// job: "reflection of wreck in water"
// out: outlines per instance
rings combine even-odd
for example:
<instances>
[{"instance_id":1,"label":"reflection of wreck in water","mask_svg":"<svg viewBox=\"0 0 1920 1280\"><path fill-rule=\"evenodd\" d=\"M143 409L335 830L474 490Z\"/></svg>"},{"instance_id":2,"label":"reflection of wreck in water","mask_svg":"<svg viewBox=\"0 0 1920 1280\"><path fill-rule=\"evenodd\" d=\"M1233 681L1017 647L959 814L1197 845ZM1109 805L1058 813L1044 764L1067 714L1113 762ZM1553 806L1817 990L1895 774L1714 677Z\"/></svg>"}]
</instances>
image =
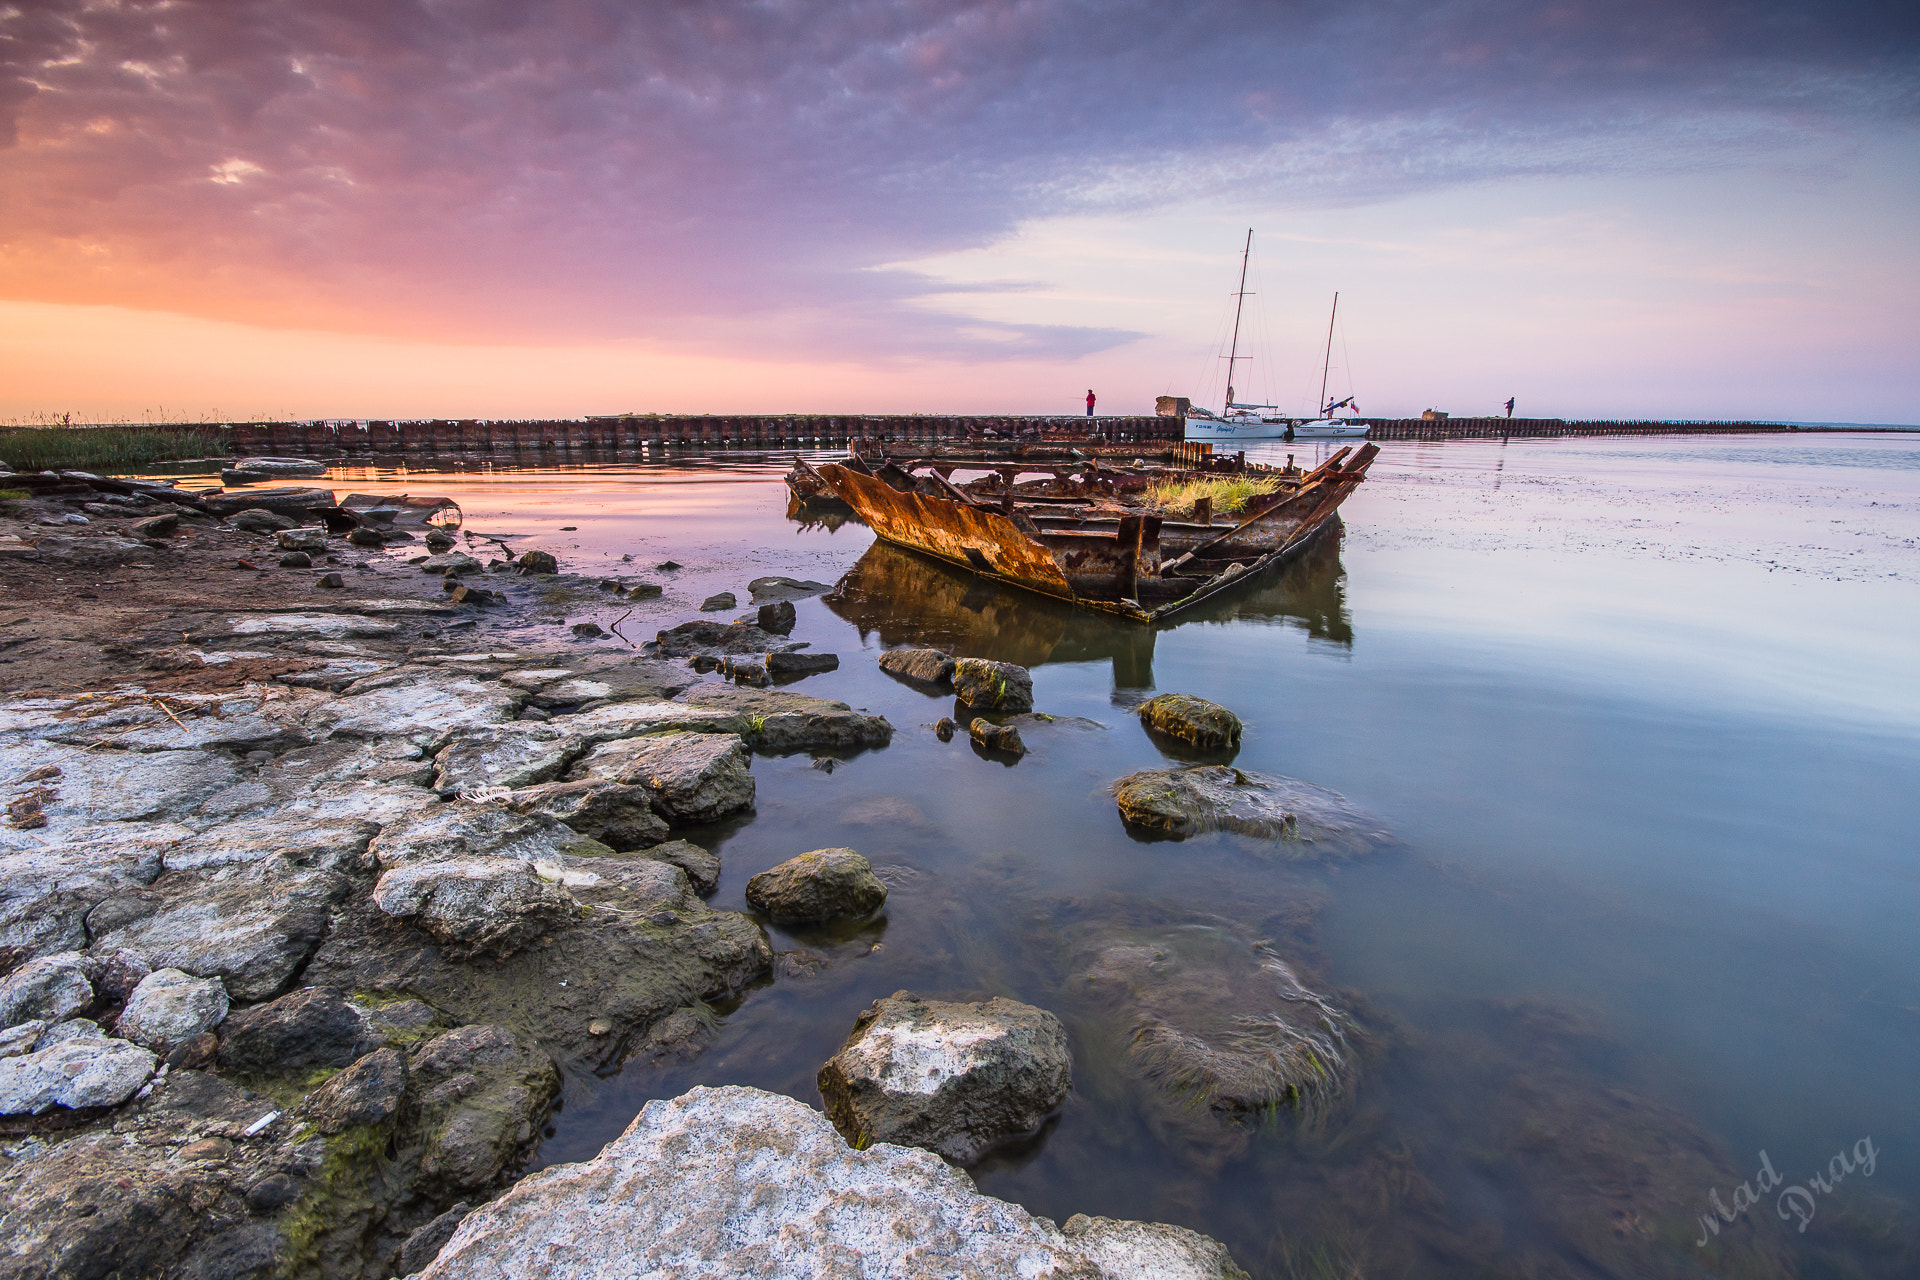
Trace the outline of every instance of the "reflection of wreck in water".
<instances>
[{"instance_id":1,"label":"reflection of wreck in water","mask_svg":"<svg viewBox=\"0 0 1920 1280\"><path fill-rule=\"evenodd\" d=\"M876 541L824 599L831 611L888 645L926 645L961 656L989 657L1030 667L1049 663L1111 660L1116 688L1148 688L1153 686L1152 664L1158 631L1193 621L1292 621L1314 638L1342 645L1352 644L1352 630L1344 599L1344 574L1339 559L1338 520L1303 555L1284 566L1252 577L1235 592L1215 598L1161 627L1141 627L970 574L939 560Z\"/></svg>"}]
</instances>

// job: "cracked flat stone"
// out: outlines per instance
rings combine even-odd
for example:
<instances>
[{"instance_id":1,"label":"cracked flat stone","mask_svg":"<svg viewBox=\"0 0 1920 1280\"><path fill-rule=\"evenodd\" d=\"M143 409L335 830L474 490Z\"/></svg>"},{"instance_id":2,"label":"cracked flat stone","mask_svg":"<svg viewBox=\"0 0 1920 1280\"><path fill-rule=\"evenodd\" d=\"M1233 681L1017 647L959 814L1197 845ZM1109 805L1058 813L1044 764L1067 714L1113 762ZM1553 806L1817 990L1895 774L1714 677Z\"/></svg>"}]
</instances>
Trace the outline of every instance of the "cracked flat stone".
<instances>
[{"instance_id":1,"label":"cracked flat stone","mask_svg":"<svg viewBox=\"0 0 1920 1280\"><path fill-rule=\"evenodd\" d=\"M1184 1228L1075 1217L1072 1235L1017 1206L980 1194L967 1176L928 1151L882 1143L864 1151L852 1150L821 1114L800 1101L756 1089L698 1087L676 1099L650 1101L624 1133L592 1160L541 1170L466 1217L421 1280L493 1280L505 1276L564 1275L573 1280L621 1280L646 1275L782 1276L792 1280L825 1280L845 1276L910 1276L920 1280L974 1280L991 1275L1093 1280L1246 1280L1222 1245Z\"/></svg>"}]
</instances>

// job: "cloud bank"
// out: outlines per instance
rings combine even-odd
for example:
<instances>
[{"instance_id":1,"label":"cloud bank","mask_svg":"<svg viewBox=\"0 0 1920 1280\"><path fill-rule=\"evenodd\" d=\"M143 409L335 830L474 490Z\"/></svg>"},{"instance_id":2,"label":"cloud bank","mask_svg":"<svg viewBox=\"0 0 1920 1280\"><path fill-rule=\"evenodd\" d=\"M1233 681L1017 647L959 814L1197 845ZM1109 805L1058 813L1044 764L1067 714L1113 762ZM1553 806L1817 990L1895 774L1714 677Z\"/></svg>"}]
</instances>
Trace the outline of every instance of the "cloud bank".
<instances>
[{"instance_id":1,"label":"cloud bank","mask_svg":"<svg viewBox=\"0 0 1920 1280\"><path fill-rule=\"evenodd\" d=\"M870 352L873 359L1075 357L1130 337L1101 327L994 325L920 305L953 287L878 267L986 244L1030 218L1225 197L1311 204L1364 202L1512 175L1679 170L1792 157L1861 123L1920 117L1920 20L1913 6L1575 0L1527 5L1474 2L1091 3L1086 0L760 0L756 2L423 0L16 0L0 9L0 293L19 300L108 303L256 323L468 341L566 342L636 340L711 353L749 343L759 353Z\"/></svg>"}]
</instances>

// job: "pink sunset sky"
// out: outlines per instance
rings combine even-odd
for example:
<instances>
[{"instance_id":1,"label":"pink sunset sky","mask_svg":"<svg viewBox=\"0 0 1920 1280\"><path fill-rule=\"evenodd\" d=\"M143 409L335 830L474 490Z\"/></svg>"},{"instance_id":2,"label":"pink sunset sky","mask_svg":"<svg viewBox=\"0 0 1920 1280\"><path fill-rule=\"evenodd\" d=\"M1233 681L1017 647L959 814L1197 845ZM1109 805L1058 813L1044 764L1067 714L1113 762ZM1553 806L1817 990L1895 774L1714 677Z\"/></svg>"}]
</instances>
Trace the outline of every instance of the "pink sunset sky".
<instances>
[{"instance_id":1,"label":"pink sunset sky","mask_svg":"<svg viewBox=\"0 0 1920 1280\"><path fill-rule=\"evenodd\" d=\"M567 416L599 412L1074 412L1091 385L1105 411L1146 412L1163 392L1219 400L1220 344L1247 229L1256 233L1245 393L1303 412L1317 396L1331 295L1342 294L1330 382L1371 415L1490 412L1511 394L1522 414L1917 422L1920 410L1920 6L1709 0L1435 3L762 0L752 3L459 0L0 0L0 418Z\"/></svg>"}]
</instances>

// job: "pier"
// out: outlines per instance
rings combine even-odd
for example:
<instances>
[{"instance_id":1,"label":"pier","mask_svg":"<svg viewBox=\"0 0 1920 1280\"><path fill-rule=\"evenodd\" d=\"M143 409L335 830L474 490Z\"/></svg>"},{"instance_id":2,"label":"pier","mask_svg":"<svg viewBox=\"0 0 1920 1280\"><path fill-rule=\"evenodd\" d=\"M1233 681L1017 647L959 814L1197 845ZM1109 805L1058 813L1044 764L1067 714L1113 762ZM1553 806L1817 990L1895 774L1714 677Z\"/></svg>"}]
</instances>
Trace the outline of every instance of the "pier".
<instances>
[{"instance_id":1,"label":"pier","mask_svg":"<svg viewBox=\"0 0 1920 1280\"><path fill-rule=\"evenodd\" d=\"M1184 441L1184 418L1157 414L1129 416L889 415L629 415L530 420L459 419L270 421L146 424L135 429L194 431L219 435L228 454L369 457L396 455L482 455L585 452L637 453L663 457L680 450L751 451L811 449L893 454L917 445L1089 443L1108 447L1138 445L1163 450ZM1485 418L1365 418L1371 439L1382 442L1461 439L1754 434L1800 430L1786 424L1742 421L1619 421Z\"/></svg>"}]
</instances>

